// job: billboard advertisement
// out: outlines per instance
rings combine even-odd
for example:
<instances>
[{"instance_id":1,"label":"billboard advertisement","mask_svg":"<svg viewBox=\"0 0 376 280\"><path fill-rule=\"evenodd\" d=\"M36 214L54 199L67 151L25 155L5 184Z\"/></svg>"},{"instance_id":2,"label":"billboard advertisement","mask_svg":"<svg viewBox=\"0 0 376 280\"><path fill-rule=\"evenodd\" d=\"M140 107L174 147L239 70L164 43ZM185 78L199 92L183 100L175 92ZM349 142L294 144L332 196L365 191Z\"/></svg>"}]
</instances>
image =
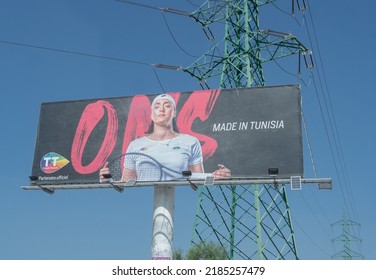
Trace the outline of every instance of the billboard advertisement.
<instances>
[{"instance_id":1,"label":"billboard advertisement","mask_svg":"<svg viewBox=\"0 0 376 280\"><path fill-rule=\"evenodd\" d=\"M288 178L292 176L303 176L303 154L301 124L301 97L299 85L286 85L282 86L207 90L148 95L140 94L132 96L45 103L41 104L35 151L31 175L41 184L62 184L99 183L99 173L117 158L121 158L120 168L127 169L127 173L123 170L123 176L140 180L171 180L181 177L181 171L190 170L194 173L210 173L219 169L230 171L231 178L270 178L270 171L279 178ZM151 179L138 170L152 165L154 160L161 171ZM140 163L142 157L149 158L146 164Z\"/></svg>"}]
</instances>

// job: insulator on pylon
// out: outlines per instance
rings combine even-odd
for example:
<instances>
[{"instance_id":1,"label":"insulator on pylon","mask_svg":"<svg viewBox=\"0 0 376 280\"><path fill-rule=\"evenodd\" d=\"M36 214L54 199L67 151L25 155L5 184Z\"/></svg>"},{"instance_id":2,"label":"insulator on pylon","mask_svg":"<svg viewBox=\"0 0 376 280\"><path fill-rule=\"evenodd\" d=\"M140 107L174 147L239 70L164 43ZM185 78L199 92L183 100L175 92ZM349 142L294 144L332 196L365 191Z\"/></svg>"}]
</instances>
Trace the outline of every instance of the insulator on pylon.
<instances>
[{"instance_id":1,"label":"insulator on pylon","mask_svg":"<svg viewBox=\"0 0 376 280\"><path fill-rule=\"evenodd\" d=\"M214 41L215 38L212 32L209 27L204 27L202 28L205 34L208 39L208 40L213 41Z\"/></svg>"},{"instance_id":2,"label":"insulator on pylon","mask_svg":"<svg viewBox=\"0 0 376 280\"><path fill-rule=\"evenodd\" d=\"M305 63L306 67L310 69L314 68L315 64L314 66L313 54L312 56L312 51L309 51L308 54L310 58L309 57L309 61L308 62L306 55L307 57L307 53L305 52L304 51L303 56Z\"/></svg>"},{"instance_id":3,"label":"insulator on pylon","mask_svg":"<svg viewBox=\"0 0 376 280\"><path fill-rule=\"evenodd\" d=\"M307 7L305 1L306 0L296 0L298 8L298 10L302 12L306 11ZM301 5L300 1L302 1L302 5Z\"/></svg>"},{"instance_id":4,"label":"insulator on pylon","mask_svg":"<svg viewBox=\"0 0 376 280\"><path fill-rule=\"evenodd\" d=\"M295 3L294 5L295 1L296 0L292 0L292 15L294 18L295 8Z\"/></svg>"},{"instance_id":5,"label":"insulator on pylon","mask_svg":"<svg viewBox=\"0 0 376 280\"><path fill-rule=\"evenodd\" d=\"M309 52L312 67L311 68L315 67L314 60L313 59L313 55L311 51L310 54Z\"/></svg>"},{"instance_id":6,"label":"insulator on pylon","mask_svg":"<svg viewBox=\"0 0 376 280\"><path fill-rule=\"evenodd\" d=\"M299 49L298 58L298 77L300 80L301 74L301 52Z\"/></svg>"},{"instance_id":7,"label":"insulator on pylon","mask_svg":"<svg viewBox=\"0 0 376 280\"><path fill-rule=\"evenodd\" d=\"M203 90L207 90L210 89L210 88L206 81L204 80L199 80L199 83L201 87Z\"/></svg>"}]
</instances>

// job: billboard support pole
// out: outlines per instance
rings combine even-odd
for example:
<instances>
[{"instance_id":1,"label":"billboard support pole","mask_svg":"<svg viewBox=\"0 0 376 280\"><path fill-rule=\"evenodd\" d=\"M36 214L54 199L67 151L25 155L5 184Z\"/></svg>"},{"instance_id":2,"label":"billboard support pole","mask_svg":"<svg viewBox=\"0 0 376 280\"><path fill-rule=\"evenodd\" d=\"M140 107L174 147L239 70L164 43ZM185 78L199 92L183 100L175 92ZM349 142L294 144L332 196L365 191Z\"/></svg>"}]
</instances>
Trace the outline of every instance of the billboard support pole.
<instances>
[{"instance_id":1,"label":"billboard support pole","mask_svg":"<svg viewBox=\"0 0 376 280\"><path fill-rule=\"evenodd\" d=\"M175 190L175 186L155 186L154 189L154 199L153 216L152 239L151 251L153 260L172 260L173 251L172 247L173 241L173 226L174 210Z\"/></svg>"},{"instance_id":2,"label":"billboard support pole","mask_svg":"<svg viewBox=\"0 0 376 280\"><path fill-rule=\"evenodd\" d=\"M257 243L257 252L259 261L264 259L263 257L262 250L263 252L262 243L262 235L261 224L260 205L259 186L257 185L253 185L254 196L255 214L256 229Z\"/></svg>"}]
</instances>

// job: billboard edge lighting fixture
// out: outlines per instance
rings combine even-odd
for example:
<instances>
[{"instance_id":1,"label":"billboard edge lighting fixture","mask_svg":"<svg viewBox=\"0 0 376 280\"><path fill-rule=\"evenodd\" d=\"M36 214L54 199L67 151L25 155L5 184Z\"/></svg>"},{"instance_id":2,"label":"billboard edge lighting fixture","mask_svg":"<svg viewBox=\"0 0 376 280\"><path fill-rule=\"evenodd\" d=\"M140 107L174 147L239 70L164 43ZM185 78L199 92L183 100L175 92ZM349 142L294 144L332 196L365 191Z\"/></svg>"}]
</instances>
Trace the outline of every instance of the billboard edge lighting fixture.
<instances>
[{"instance_id":1,"label":"billboard edge lighting fixture","mask_svg":"<svg viewBox=\"0 0 376 280\"><path fill-rule=\"evenodd\" d=\"M278 187L278 184L275 179L276 177L279 173L279 169L277 168L268 168L268 174L272 177L274 178L274 187L277 191Z\"/></svg>"},{"instance_id":2,"label":"billboard edge lighting fixture","mask_svg":"<svg viewBox=\"0 0 376 280\"><path fill-rule=\"evenodd\" d=\"M185 177L190 184L191 188L195 191L197 191L198 188L196 184L191 181L190 178L192 176L192 172L189 170L185 170L187 171L182 171L182 176Z\"/></svg>"},{"instance_id":3,"label":"billboard edge lighting fixture","mask_svg":"<svg viewBox=\"0 0 376 280\"><path fill-rule=\"evenodd\" d=\"M279 173L279 169L277 168L268 168L268 174L271 176L277 176Z\"/></svg>"},{"instance_id":4,"label":"billboard edge lighting fixture","mask_svg":"<svg viewBox=\"0 0 376 280\"><path fill-rule=\"evenodd\" d=\"M33 175L30 175L29 177L30 181L30 185L38 186L40 189L47 193L51 195L54 194L54 190L47 188L41 186L36 183L38 179L38 177Z\"/></svg>"},{"instance_id":5,"label":"billboard edge lighting fixture","mask_svg":"<svg viewBox=\"0 0 376 280\"><path fill-rule=\"evenodd\" d=\"M110 174L102 174L102 175L105 179L109 179L107 183L108 183L117 191L121 193L124 191L124 188L115 184L114 183L113 178L112 180L112 175Z\"/></svg>"}]
</instances>

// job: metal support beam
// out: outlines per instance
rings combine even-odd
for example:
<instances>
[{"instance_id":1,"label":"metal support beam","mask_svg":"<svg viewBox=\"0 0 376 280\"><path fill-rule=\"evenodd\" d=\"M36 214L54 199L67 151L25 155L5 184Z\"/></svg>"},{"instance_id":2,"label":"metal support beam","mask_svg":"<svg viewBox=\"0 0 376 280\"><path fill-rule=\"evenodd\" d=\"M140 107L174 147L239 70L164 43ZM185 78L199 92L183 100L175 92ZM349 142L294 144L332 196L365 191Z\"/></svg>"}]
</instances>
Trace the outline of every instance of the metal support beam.
<instances>
[{"instance_id":1,"label":"metal support beam","mask_svg":"<svg viewBox=\"0 0 376 280\"><path fill-rule=\"evenodd\" d=\"M33 184L32 185L20 187L25 190L47 190L53 193L54 190L62 190L85 189L101 189L114 188L115 185L120 188L142 187L175 186L191 186L185 178L184 180L180 180L157 182L148 182L136 181L130 185L128 182L94 183L70 184L55 184L51 185L47 184L39 184L37 185ZM289 178L280 179L276 178L253 179L241 178L232 178L234 179L216 180L210 186L218 187L228 185L252 185L256 184L277 186L280 185L287 185L291 183L291 179ZM315 184L319 189L323 189L327 190L332 188L332 178L301 178L301 184ZM198 186L205 186L205 180L191 180L192 183Z\"/></svg>"}]
</instances>

